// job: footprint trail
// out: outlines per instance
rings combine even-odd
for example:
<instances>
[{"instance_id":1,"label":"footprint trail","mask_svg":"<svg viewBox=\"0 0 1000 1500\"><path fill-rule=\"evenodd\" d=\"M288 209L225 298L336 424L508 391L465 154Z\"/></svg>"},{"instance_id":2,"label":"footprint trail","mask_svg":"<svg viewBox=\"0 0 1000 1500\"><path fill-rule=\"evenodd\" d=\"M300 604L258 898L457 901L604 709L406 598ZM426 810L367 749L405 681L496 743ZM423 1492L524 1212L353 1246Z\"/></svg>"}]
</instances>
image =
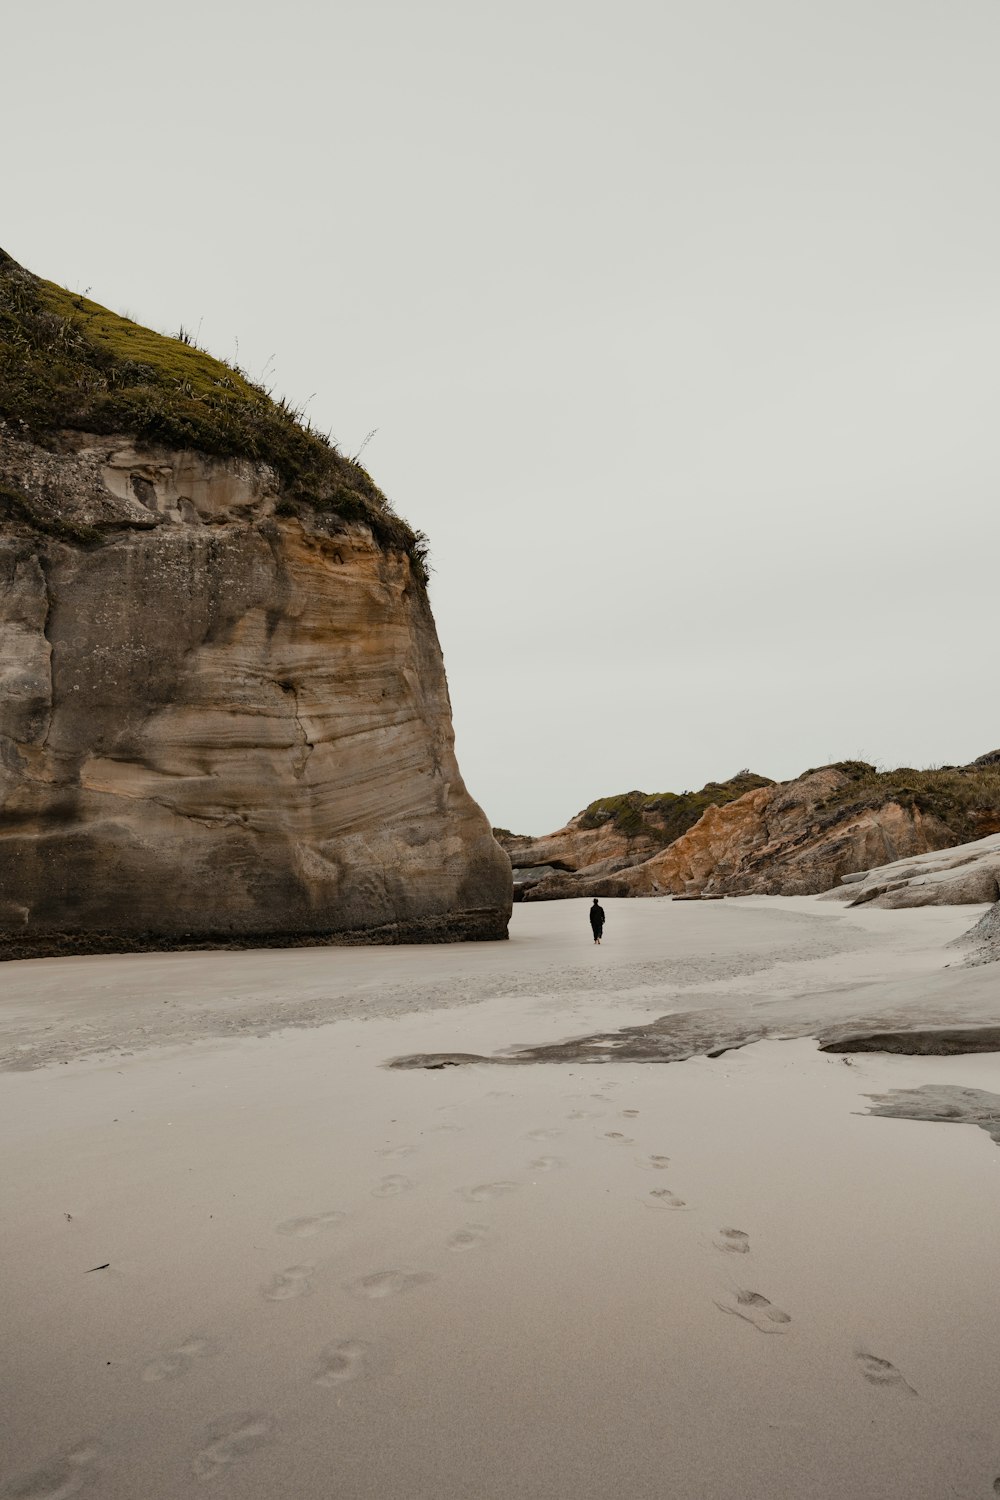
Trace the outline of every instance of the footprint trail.
<instances>
[{"instance_id":1,"label":"footprint trail","mask_svg":"<svg viewBox=\"0 0 1000 1500\"><path fill-rule=\"evenodd\" d=\"M903 1389L914 1395L919 1395L916 1391L905 1379L901 1373L891 1362L871 1354L863 1350L859 1350L854 1354L861 1373L869 1383L879 1386Z\"/></svg>"},{"instance_id":2,"label":"footprint trail","mask_svg":"<svg viewBox=\"0 0 1000 1500\"><path fill-rule=\"evenodd\" d=\"M179 1378L189 1373L196 1359L216 1354L217 1349L208 1339L193 1337L176 1347L165 1351L148 1362L143 1369L141 1379L146 1383L156 1383L166 1380Z\"/></svg>"},{"instance_id":3,"label":"footprint trail","mask_svg":"<svg viewBox=\"0 0 1000 1500\"><path fill-rule=\"evenodd\" d=\"M242 1413L219 1419L211 1424L206 1432L207 1441L195 1456L192 1466L196 1477L202 1480L214 1479L234 1462L251 1454L272 1442L276 1426L269 1417L251 1413Z\"/></svg>"},{"instance_id":4,"label":"footprint trail","mask_svg":"<svg viewBox=\"0 0 1000 1500\"><path fill-rule=\"evenodd\" d=\"M791 1316L775 1306L758 1292L738 1289L735 1295L735 1304L716 1301L715 1305L722 1311L736 1316L761 1332L770 1334L786 1332L791 1320Z\"/></svg>"},{"instance_id":5,"label":"footprint trail","mask_svg":"<svg viewBox=\"0 0 1000 1500\"><path fill-rule=\"evenodd\" d=\"M749 1236L745 1232L735 1228L722 1228L719 1232L720 1238L713 1242L716 1248L725 1252L747 1254L750 1250Z\"/></svg>"},{"instance_id":6,"label":"footprint trail","mask_svg":"<svg viewBox=\"0 0 1000 1500\"><path fill-rule=\"evenodd\" d=\"M268 1301L284 1301L307 1295L312 1291L311 1277L315 1267L310 1264L293 1266L277 1274L262 1289L261 1295Z\"/></svg>"},{"instance_id":7,"label":"footprint trail","mask_svg":"<svg viewBox=\"0 0 1000 1500\"><path fill-rule=\"evenodd\" d=\"M313 1377L313 1383L322 1387L335 1387L355 1379L361 1374L368 1347L365 1343L355 1340L343 1340L330 1345L319 1354L317 1370Z\"/></svg>"}]
</instances>

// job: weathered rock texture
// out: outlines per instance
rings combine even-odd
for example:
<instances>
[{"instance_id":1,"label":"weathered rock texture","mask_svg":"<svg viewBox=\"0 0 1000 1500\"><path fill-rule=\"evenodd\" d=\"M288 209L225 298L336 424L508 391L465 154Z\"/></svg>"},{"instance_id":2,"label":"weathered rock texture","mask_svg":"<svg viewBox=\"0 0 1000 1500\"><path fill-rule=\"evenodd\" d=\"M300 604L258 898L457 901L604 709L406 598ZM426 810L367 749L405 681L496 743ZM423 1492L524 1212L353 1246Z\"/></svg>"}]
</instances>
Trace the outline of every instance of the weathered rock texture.
<instances>
[{"instance_id":1,"label":"weathered rock texture","mask_svg":"<svg viewBox=\"0 0 1000 1500\"><path fill-rule=\"evenodd\" d=\"M523 900L535 900L579 896L695 896L757 894L812 894L828 891L844 878L899 859L909 861L930 851L948 849L974 833L1000 831L1000 774L993 756L985 756L971 766L937 771L879 773L861 762L841 762L777 785L763 781L735 799L708 806L700 818L665 847L651 852L637 840L621 838L621 848L610 847L613 830L586 831L579 826L583 815L546 840L506 842L516 869L530 859L556 867L524 885ZM963 880L978 893L960 899L988 900L989 874L968 871ZM914 896L881 904L915 904L927 898Z\"/></svg>"},{"instance_id":2,"label":"weathered rock texture","mask_svg":"<svg viewBox=\"0 0 1000 1500\"><path fill-rule=\"evenodd\" d=\"M545 892L560 889L562 876L585 870L587 879L603 879L648 858L658 847L649 836L629 837L610 823L594 828L580 827L581 813L565 827L537 840L514 835L498 836L513 865L515 899L531 899L528 893L536 887L542 887Z\"/></svg>"},{"instance_id":3,"label":"weathered rock texture","mask_svg":"<svg viewBox=\"0 0 1000 1500\"><path fill-rule=\"evenodd\" d=\"M508 853L514 867L515 899L551 899L567 894L583 893L584 884L598 894L598 884L651 858L695 824L709 806L723 806L755 787L772 786L772 782L745 769L725 782L710 782L698 792L647 794L637 791L597 800L554 833L535 840L496 829L499 840ZM599 887L603 893L612 894L611 888Z\"/></svg>"},{"instance_id":4,"label":"weathered rock texture","mask_svg":"<svg viewBox=\"0 0 1000 1500\"><path fill-rule=\"evenodd\" d=\"M629 894L813 894L829 889L843 874L899 854L908 855L950 844L954 835L933 815L890 802L881 807L829 812L827 801L850 784L846 774L832 767L810 773L795 781L754 791L721 809L710 808L697 825L662 853L627 874Z\"/></svg>"},{"instance_id":5,"label":"weathered rock texture","mask_svg":"<svg viewBox=\"0 0 1000 1500\"><path fill-rule=\"evenodd\" d=\"M888 864L843 876L841 885L827 893L827 899L843 900L854 906L865 904L887 908L899 908L932 905L953 905L995 902L1000 898L1000 835L994 834L979 840L911 858L905 857Z\"/></svg>"},{"instance_id":6,"label":"weathered rock texture","mask_svg":"<svg viewBox=\"0 0 1000 1500\"><path fill-rule=\"evenodd\" d=\"M958 941L958 945L965 946L971 949L965 961L968 967L1000 961L1000 901L998 899L969 931Z\"/></svg>"},{"instance_id":7,"label":"weathered rock texture","mask_svg":"<svg viewBox=\"0 0 1000 1500\"><path fill-rule=\"evenodd\" d=\"M406 552L376 545L369 527L320 513L275 514L281 486L269 466L76 432L39 447L0 425L0 490L19 496L0 529L0 957L224 942L413 941L505 937L510 907L510 865L458 773L443 661L426 595Z\"/></svg>"}]
</instances>

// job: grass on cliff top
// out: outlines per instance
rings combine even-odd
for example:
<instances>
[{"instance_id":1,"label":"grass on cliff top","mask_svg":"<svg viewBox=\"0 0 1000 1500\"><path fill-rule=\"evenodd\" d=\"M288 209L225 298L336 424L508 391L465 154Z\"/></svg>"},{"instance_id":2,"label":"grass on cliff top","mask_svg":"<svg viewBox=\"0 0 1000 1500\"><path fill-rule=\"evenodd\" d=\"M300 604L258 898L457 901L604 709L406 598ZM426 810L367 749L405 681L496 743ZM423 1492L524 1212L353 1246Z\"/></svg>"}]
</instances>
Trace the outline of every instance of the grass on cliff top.
<instances>
[{"instance_id":1,"label":"grass on cliff top","mask_svg":"<svg viewBox=\"0 0 1000 1500\"><path fill-rule=\"evenodd\" d=\"M664 847L692 827L711 805L722 806L755 788L774 785L769 779L746 770L724 782L710 782L697 792L648 794L636 791L598 799L587 807L580 817L579 827L591 829L611 823L616 831L629 838L645 837Z\"/></svg>"},{"instance_id":2,"label":"grass on cliff top","mask_svg":"<svg viewBox=\"0 0 1000 1500\"><path fill-rule=\"evenodd\" d=\"M838 818L895 803L908 810L932 815L944 823L960 842L966 842L1000 830L1000 763L983 756L983 762L960 767L877 769L866 762L854 761L839 762L833 767L851 778L847 783L817 805L819 814Z\"/></svg>"},{"instance_id":3,"label":"grass on cliff top","mask_svg":"<svg viewBox=\"0 0 1000 1500\"><path fill-rule=\"evenodd\" d=\"M26 271L0 249L0 416L17 432L44 446L62 429L129 435L170 447L267 463L277 472L282 486L281 511L294 514L300 506L368 525L381 546L408 553L419 581L426 583L427 539L400 519L363 467L345 457L292 406L250 381L242 370L216 359L183 338L168 338Z\"/></svg>"}]
</instances>

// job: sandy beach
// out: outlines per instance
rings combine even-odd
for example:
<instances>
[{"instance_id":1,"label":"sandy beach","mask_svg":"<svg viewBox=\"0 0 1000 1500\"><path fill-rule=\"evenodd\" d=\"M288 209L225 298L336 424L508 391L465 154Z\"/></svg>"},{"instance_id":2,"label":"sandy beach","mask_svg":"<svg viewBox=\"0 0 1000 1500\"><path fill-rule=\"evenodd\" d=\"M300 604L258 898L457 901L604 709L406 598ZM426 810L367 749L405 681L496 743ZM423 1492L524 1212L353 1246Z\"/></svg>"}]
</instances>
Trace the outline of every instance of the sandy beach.
<instances>
[{"instance_id":1,"label":"sandy beach","mask_svg":"<svg viewBox=\"0 0 1000 1500\"><path fill-rule=\"evenodd\" d=\"M609 901L606 941L595 949L579 901L515 907L509 944L160 954L13 962L0 969L0 1118L4 1150L1 1496L57 1500L80 1493L120 1500L174 1500L203 1492L249 1500L505 1500L510 1497L712 1500L986 1500L1000 1483L1000 1314L997 1309L1000 1152L985 1128L871 1116L871 1096L935 1085L1000 1093L1000 1056L825 1055L813 1037L832 1027L996 1022L996 966L966 969L952 943L985 909L850 910L809 897L718 902ZM675 1063L621 1061L611 1043L563 1049L552 1061L519 1061L515 1052L643 1027L666 1016L683 1018L695 1055ZM410 1055L468 1054L485 1060L432 1069L385 1066Z\"/></svg>"}]
</instances>

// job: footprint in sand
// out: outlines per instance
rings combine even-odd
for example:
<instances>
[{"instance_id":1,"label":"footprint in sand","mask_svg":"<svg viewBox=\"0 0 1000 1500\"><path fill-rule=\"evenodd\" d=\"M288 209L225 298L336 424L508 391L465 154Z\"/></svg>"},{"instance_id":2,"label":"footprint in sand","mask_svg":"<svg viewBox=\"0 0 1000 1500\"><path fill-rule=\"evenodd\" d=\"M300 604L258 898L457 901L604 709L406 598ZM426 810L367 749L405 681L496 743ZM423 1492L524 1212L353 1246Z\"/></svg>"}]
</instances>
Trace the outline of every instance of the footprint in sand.
<instances>
[{"instance_id":1,"label":"footprint in sand","mask_svg":"<svg viewBox=\"0 0 1000 1500\"><path fill-rule=\"evenodd\" d=\"M142 1380L147 1383L157 1383L162 1381L181 1377L189 1373L196 1359L213 1355L218 1350L208 1339L192 1337L177 1347L167 1350L147 1363L142 1372Z\"/></svg>"},{"instance_id":2,"label":"footprint in sand","mask_svg":"<svg viewBox=\"0 0 1000 1500\"><path fill-rule=\"evenodd\" d=\"M192 1467L197 1478L204 1480L213 1479L234 1462L251 1454L273 1441L276 1426L269 1417L252 1413L241 1413L212 1422L207 1430L205 1443L195 1456Z\"/></svg>"},{"instance_id":3,"label":"footprint in sand","mask_svg":"<svg viewBox=\"0 0 1000 1500\"><path fill-rule=\"evenodd\" d=\"M262 1290L262 1295L266 1300L283 1301L307 1295L312 1291L311 1276L315 1268L312 1264L292 1266L275 1275L272 1279Z\"/></svg>"},{"instance_id":4,"label":"footprint in sand","mask_svg":"<svg viewBox=\"0 0 1000 1500\"><path fill-rule=\"evenodd\" d=\"M543 1141L556 1138L564 1134L559 1128L537 1128L526 1133L525 1138L529 1140Z\"/></svg>"},{"instance_id":5,"label":"footprint in sand","mask_svg":"<svg viewBox=\"0 0 1000 1500\"><path fill-rule=\"evenodd\" d=\"M331 1210L315 1216L291 1218L275 1226L275 1232L287 1236L299 1238L311 1237L343 1222L347 1216L345 1212L338 1210Z\"/></svg>"},{"instance_id":6,"label":"footprint in sand","mask_svg":"<svg viewBox=\"0 0 1000 1500\"><path fill-rule=\"evenodd\" d=\"M511 1181L495 1181L497 1182L484 1183L464 1188L458 1190L461 1196L470 1202L475 1203L489 1201L516 1191L520 1187L518 1183Z\"/></svg>"},{"instance_id":7,"label":"footprint in sand","mask_svg":"<svg viewBox=\"0 0 1000 1500\"><path fill-rule=\"evenodd\" d=\"M566 1116L567 1119L572 1121L588 1119L598 1119L602 1117L602 1112L598 1111L576 1109L570 1112Z\"/></svg>"},{"instance_id":8,"label":"footprint in sand","mask_svg":"<svg viewBox=\"0 0 1000 1500\"><path fill-rule=\"evenodd\" d=\"M360 1376L368 1345L358 1340L344 1340L330 1345L320 1353L316 1372L313 1377L313 1383L323 1387L334 1387L348 1382Z\"/></svg>"},{"instance_id":9,"label":"footprint in sand","mask_svg":"<svg viewBox=\"0 0 1000 1500\"><path fill-rule=\"evenodd\" d=\"M369 1300L379 1300L387 1297L401 1294L436 1280L434 1273L408 1273L392 1270L372 1274L347 1284L345 1289L355 1296Z\"/></svg>"},{"instance_id":10,"label":"footprint in sand","mask_svg":"<svg viewBox=\"0 0 1000 1500\"><path fill-rule=\"evenodd\" d=\"M715 1304L721 1311L732 1314L749 1323L759 1331L770 1334L786 1332L791 1320L789 1315L773 1305L769 1300L757 1292L737 1289L735 1296L735 1305L716 1301Z\"/></svg>"},{"instance_id":11,"label":"footprint in sand","mask_svg":"<svg viewBox=\"0 0 1000 1500\"><path fill-rule=\"evenodd\" d=\"M855 1357L863 1377L871 1383L880 1386L894 1386L905 1390L914 1395L918 1394L892 1363L865 1351L856 1351Z\"/></svg>"},{"instance_id":12,"label":"footprint in sand","mask_svg":"<svg viewBox=\"0 0 1000 1500\"><path fill-rule=\"evenodd\" d=\"M641 1159L637 1159L636 1165L646 1170L665 1170L669 1167L670 1159L668 1156L655 1154Z\"/></svg>"},{"instance_id":13,"label":"footprint in sand","mask_svg":"<svg viewBox=\"0 0 1000 1500\"><path fill-rule=\"evenodd\" d=\"M678 1210L687 1208L685 1200L681 1199L666 1188L652 1190L640 1200L648 1207Z\"/></svg>"},{"instance_id":14,"label":"footprint in sand","mask_svg":"<svg viewBox=\"0 0 1000 1500\"><path fill-rule=\"evenodd\" d=\"M529 1165L531 1170L542 1172L547 1172L559 1169L566 1165L565 1158L554 1156L541 1156L531 1161Z\"/></svg>"},{"instance_id":15,"label":"footprint in sand","mask_svg":"<svg viewBox=\"0 0 1000 1500\"><path fill-rule=\"evenodd\" d=\"M716 1248L722 1251L738 1253L748 1253L750 1249L749 1236L744 1232L735 1228L722 1228L719 1232L720 1238L713 1242Z\"/></svg>"},{"instance_id":16,"label":"footprint in sand","mask_svg":"<svg viewBox=\"0 0 1000 1500\"><path fill-rule=\"evenodd\" d=\"M614 1131L604 1133L604 1138L623 1144L634 1144L634 1138L629 1137L620 1132Z\"/></svg>"},{"instance_id":17,"label":"footprint in sand","mask_svg":"<svg viewBox=\"0 0 1000 1500\"><path fill-rule=\"evenodd\" d=\"M372 1196L383 1198L394 1196L412 1189L415 1185L410 1179L402 1175L394 1174L382 1178L380 1182L372 1191Z\"/></svg>"},{"instance_id":18,"label":"footprint in sand","mask_svg":"<svg viewBox=\"0 0 1000 1500\"><path fill-rule=\"evenodd\" d=\"M484 1242L488 1235L488 1230L486 1226L474 1225L467 1225L452 1234L445 1243L450 1251L458 1253L465 1252L476 1248Z\"/></svg>"},{"instance_id":19,"label":"footprint in sand","mask_svg":"<svg viewBox=\"0 0 1000 1500\"><path fill-rule=\"evenodd\" d=\"M378 1154L384 1158L393 1159L398 1159L413 1155L417 1148L415 1146L407 1144L401 1144L401 1145L383 1148L379 1149Z\"/></svg>"},{"instance_id":20,"label":"footprint in sand","mask_svg":"<svg viewBox=\"0 0 1000 1500\"><path fill-rule=\"evenodd\" d=\"M640 1111L636 1109L625 1109L620 1112L623 1117L630 1118L639 1117Z\"/></svg>"},{"instance_id":21,"label":"footprint in sand","mask_svg":"<svg viewBox=\"0 0 1000 1500\"><path fill-rule=\"evenodd\" d=\"M96 1445L87 1443L77 1445L65 1453L56 1457L19 1481L15 1481L1 1492L5 1500L67 1500L92 1486L97 1476L94 1464L97 1454Z\"/></svg>"}]
</instances>

